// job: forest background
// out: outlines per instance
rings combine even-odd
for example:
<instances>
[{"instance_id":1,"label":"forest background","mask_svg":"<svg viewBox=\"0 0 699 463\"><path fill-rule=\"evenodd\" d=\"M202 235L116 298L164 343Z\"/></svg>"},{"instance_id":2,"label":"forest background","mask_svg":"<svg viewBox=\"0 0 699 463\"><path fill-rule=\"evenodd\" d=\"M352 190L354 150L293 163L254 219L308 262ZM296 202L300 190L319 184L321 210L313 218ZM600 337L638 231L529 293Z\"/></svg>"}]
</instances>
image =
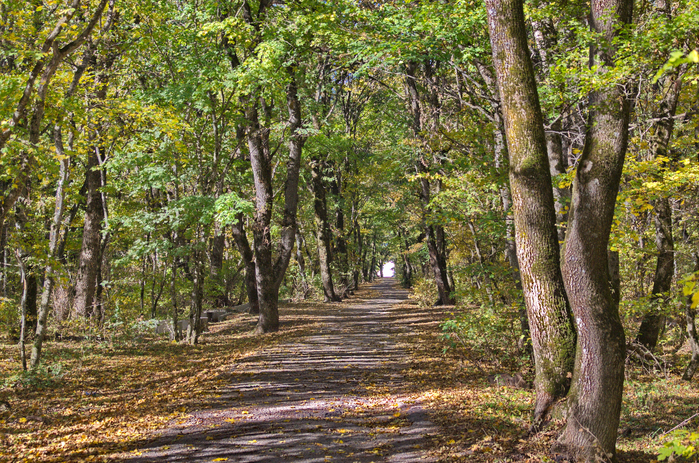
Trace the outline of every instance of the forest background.
<instances>
[{"instance_id":1,"label":"forest background","mask_svg":"<svg viewBox=\"0 0 699 463\"><path fill-rule=\"evenodd\" d=\"M0 324L5 342L21 345L3 371L8 386L32 384L52 367L41 363L44 339L89 343L156 329L161 319L185 329L170 331L174 339L197 344L205 311L247 304L251 313L259 313L258 334L279 329L279 300L340 300L374 277L385 262L394 261L400 279L422 304L455 305L452 318L444 322L445 345L505 363L510 370L532 371L532 347L517 254L502 85L493 55L485 5L474 1L319 2L233 1L3 0L0 6L0 246L2 253ZM699 5L692 1L635 1L629 22L615 30L613 65L594 63L594 49L604 38L592 27L589 3L534 0L524 5L526 41L541 107L558 242L566 241L573 188L591 119L591 96L613 87L629 105L628 140L611 222L609 273L626 341L626 360L652 376L692 378L699 362L699 340L694 324L699 285L697 65ZM682 453L687 435L677 437L675 450Z\"/></svg>"}]
</instances>

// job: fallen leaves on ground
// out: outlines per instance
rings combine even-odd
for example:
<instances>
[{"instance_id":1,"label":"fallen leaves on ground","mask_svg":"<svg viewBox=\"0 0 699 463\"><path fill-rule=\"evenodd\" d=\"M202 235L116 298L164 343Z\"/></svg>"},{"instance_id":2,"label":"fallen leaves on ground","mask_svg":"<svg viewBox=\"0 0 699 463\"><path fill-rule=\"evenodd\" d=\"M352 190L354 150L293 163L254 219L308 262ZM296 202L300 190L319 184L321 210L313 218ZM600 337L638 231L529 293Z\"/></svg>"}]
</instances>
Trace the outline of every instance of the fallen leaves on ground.
<instances>
[{"instance_id":1,"label":"fallen leaves on ground","mask_svg":"<svg viewBox=\"0 0 699 463\"><path fill-rule=\"evenodd\" d=\"M6 387L0 390L0 400L10 403L10 410L0 410L0 461L99 461L119 452L136 452L154 431L172 423L186 423L190 412L204 408L216 398L238 360L274 343L292 341L319 330L309 304L296 304L284 311L282 330L274 335L253 336L254 317L242 314L226 322L214 325L198 346L175 344L156 338L124 343L48 343L46 363L62 362L66 375L42 387ZM501 368L480 360L477 366L468 360L478 355L453 349L445 352L439 325L444 316L441 308L419 309L409 301L392 308L415 317L399 341L411 354L411 365L402 375L408 390L403 392L403 400L421 403L430 413L430 419L442 427L442 431L432 438L431 450L440 461L496 462L530 462L551 461L550 447L560 432L562 421L553 422L545 431L534 436L527 435L534 396L532 391L488 384L487 377ZM637 371L632 366L628 369L618 447L620 463L652 461L661 442L659 435L693 412L699 394L691 385L681 381L675 371L666 378ZM368 381L365 391L376 400L349 413L381 433L411 424L391 405L395 391L373 386ZM16 346L1 345L0 356L8 360L0 369L0 377L7 377L16 366ZM353 433L350 429L340 428L334 431L334 442L341 442ZM380 457L387 456L389 449L377 447L371 451ZM244 410L242 414L253 414L255 410ZM368 290L361 297L371 297Z\"/></svg>"}]
</instances>

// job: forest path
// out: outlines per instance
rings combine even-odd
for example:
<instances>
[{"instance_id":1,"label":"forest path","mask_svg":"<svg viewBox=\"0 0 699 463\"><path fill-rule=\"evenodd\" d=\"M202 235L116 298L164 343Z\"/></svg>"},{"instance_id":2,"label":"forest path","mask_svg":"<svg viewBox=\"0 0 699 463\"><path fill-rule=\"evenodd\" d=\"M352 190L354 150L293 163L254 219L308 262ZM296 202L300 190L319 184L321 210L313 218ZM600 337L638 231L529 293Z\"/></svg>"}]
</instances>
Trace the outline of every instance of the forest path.
<instances>
[{"instance_id":1,"label":"forest path","mask_svg":"<svg viewBox=\"0 0 699 463\"><path fill-rule=\"evenodd\" d=\"M427 452L431 436L439 430L429 419L425 410L410 393L408 382L402 373L409 365L409 356L400 338L411 331L411 326L436 323L425 315L416 314L413 307L403 303L408 293L387 277L370 288L370 297L337 304L325 304L315 315L322 319L322 330L294 341L265 348L233 366L229 383L217 391L216 402L210 408L194 412L164 431L158 439L141 448L128 461L208 462L213 461L248 462L417 462L436 461Z\"/></svg>"}]
</instances>

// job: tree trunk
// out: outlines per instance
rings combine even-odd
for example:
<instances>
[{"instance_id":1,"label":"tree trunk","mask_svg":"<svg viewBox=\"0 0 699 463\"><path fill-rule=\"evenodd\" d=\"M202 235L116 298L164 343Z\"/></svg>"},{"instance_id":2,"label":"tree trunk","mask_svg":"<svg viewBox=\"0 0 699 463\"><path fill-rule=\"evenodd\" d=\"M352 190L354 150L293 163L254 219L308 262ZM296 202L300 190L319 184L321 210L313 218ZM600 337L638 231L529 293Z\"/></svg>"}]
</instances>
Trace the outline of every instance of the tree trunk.
<instances>
[{"instance_id":1,"label":"tree trunk","mask_svg":"<svg viewBox=\"0 0 699 463\"><path fill-rule=\"evenodd\" d=\"M331 190L336 199L337 204L335 212L335 228L336 232L335 247L333 255L337 260L337 266L339 270L339 282L342 289L342 293L339 297L346 297L346 292L349 288L349 265L347 241L345 235L345 225L344 202L342 186L342 170L338 167L331 185ZM345 168L350 164L345 160Z\"/></svg>"},{"instance_id":2,"label":"tree trunk","mask_svg":"<svg viewBox=\"0 0 699 463\"><path fill-rule=\"evenodd\" d=\"M104 213L101 194L99 190L101 186L101 175L98 169L100 164L96 147L89 151L86 174L87 194L87 202L84 222L82 244L79 260L75 291L74 313L78 317L89 317L92 311L97 281L97 271L101 257L100 252L101 248L100 244L102 225L104 218Z\"/></svg>"},{"instance_id":3,"label":"tree trunk","mask_svg":"<svg viewBox=\"0 0 699 463\"><path fill-rule=\"evenodd\" d=\"M607 249L617 195L627 146L630 104L619 85L591 92L589 118L585 143L573 186L572 201L564 253L564 277L568 295L578 327L577 353L572 387L568 397L567 425L559 440L559 449L579 460L590 461L613 459L620 415L624 376L625 348L625 337L618 310L617 297L611 292ZM614 40L620 28L632 21L633 0L592 0L591 26L594 32L602 34L608 46L590 51L601 73L614 65Z\"/></svg>"},{"instance_id":4,"label":"tree trunk","mask_svg":"<svg viewBox=\"0 0 699 463\"><path fill-rule=\"evenodd\" d=\"M192 252L193 267L192 272L192 290L191 294L190 323L188 324L186 340L191 345L197 345L202 330L201 322L203 299L203 261L202 251L196 250Z\"/></svg>"},{"instance_id":5,"label":"tree trunk","mask_svg":"<svg viewBox=\"0 0 699 463\"><path fill-rule=\"evenodd\" d=\"M210 274L215 286L215 307L226 307L230 304L225 277L222 272L223 268L225 245L225 236L224 231L220 226L216 225L213 237L211 241L210 256Z\"/></svg>"},{"instance_id":6,"label":"tree trunk","mask_svg":"<svg viewBox=\"0 0 699 463\"><path fill-rule=\"evenodd\" d=\"M323 163L317 158L311 159L311 173L312 179L311 184L314 195L314 205L316 229L316 234L318 245L318 252L321 280L323 288L325 302L338 302L342 300L335 292L332 275L331 266L332 257L331 248L331 234L328 216L326 198L326 190L323 178L324 174Z\"/></svg>"},{"instance_id":7,"label":"tree trunk","mask_svg":"<svg viewBox=\"0 0 699 463\"><path fill-rule=\"evenodd\" d=\"M536 371L536 399L533 430L539 429L555 401L565 396L569 387L575 352L575 332L560 268L560 250L555 226L556 220L544 129L533 68L529 56L522 0L487 0L488 18L493 54L502 106L509 156L509 174L513 205L517 254L532 340Z\"/></svg>"},{"instance_id":8,"label":"tree trunk","mask_svg":"<svg viewBox=\"0 0 699 463\"><path fill-rule=\"evenodd\" d=\"M26 298L25 302L26 306L26 317L27 329L31 331L36 331L38 315L38 284L37 277L30 268L28 268L26 278Z\"/></svg>"},{"instance_id":9,"label":"tree trunk","mask_svg":"<svg viewBox=\"0 0 699 463\"><path fill-rule=\"evenodd\" d=\"M663 196L654 201L656 244L658 253L651 297L651 306L649 312L645 315L639 328L636 341L651 350L656 347L660 333L664 329L666 317L661 307L667 304L675 271L675 264L672 216L672 210L669 197ZM668 147L674 128L674 120L683 80L683 69L677 73L669 75L661 81L667 86L665 93L654 115L655 123L655 129L651 142L652 156L656 159L663 157L668 157Z\"/></svg>"},{"instance_id":10,"label":"tree trunk","mask_svg":"<svg viewBox=\"0 0 699 463\"><path fill-rule=\"evenodd\" d=\"M44 338L46 331L50 300L55 280L55 269L52 261L56 259L56 255L59 245L64 208L65 190L68 181L70 161L64 152L61 127L57 125L54 129L54 139L57 157L61 160L59 181L57 187L54 214L49 235L49 263L46 268L40 305L37 317L36 333L31 354L30 367L33 371L39 366Z\"/></svg>"},{"instance_id":11,"label":"tree trunk","mask_svg":"<svg viewBox=\"0 0 699 463\"><path fill-rule=\"evenodd\" d=\"M430 205L432 193L432 186L430 180L425 174L429 173L428 167L429 163L422 153L416 163L416 172L421 175L419 182L419 193L423 210L422 219L427 242L430 263L439 295L438 305L453 305L455 302L451 295L451 289L448 279L443 227L438 224L432 224L427 212ZM416 80L417 63L411 62L406 67L405 87L408 98L412 120L411 127L415 138L422 141L426 145L423 134L422 114ZM438 112L437 103L432 103L433 118L432 130L437 131L436 115Z\"/></svg>"},{"instance_id":12,"label":"tree trunk","mask_svg":"<svg viewBox=\"0 0 699 463\"><path fill-rule=\"evenodd\" d=\"M256 280L260 312L255 334L277 331L279 327L278 300L279 289L288 266L295 242L296 218L298 203L298 187L302 149L307 137L299 133L302 125L300 105L298 99L296 82L293 75L294 70L290 68L291 81L286 90L289 119L289 157L286 164L287 177L284 188L284 208L281 226L281 236L276 261L273 262L271 231L271 221L273 201L272 178L272 154L269 149L269 128L260 128L256 104L249 107L246 113L248 121L248 142L256 194L256 210L253 228L256 271Z\"/></svg>"},{"instance_id":13,"label":"tree trunk","mask_svg":"<svg viewBox=\"0 0 699 463\"><path fill-rule=\"evenodd\" d=\"M19 341L20 359L23 371L27 371L27 363L25 346L27 326L27 296L28 290L27 269L25 265L19 249L15 249L15 254L18 265L20 269L20 278L22 285L22 290L20 304L21 312Z\"/></svg>"},{"instance_id":14,"label":"tree trunk","mask_svg":"<svg viewBox=\"0 0 699 463\"><path fill-rule=\"evenodd\" d=\"M178 316L179 306L178 301L179 297L177 287L177 258L173 258L171 270L170 281L170 292L172 307L172 323L173 335L172 339L179 342L181 338L180 333L178 329Z\"/></svg>"},{"instance_id":15,"label":"tree trunk","mask_svg":"<svg viewBox=\"0 0 699 463\"><path fill-rule=\"evenodd\" d=\"M500 104L501 100L496 76L481 63L476 63L479 72L488 86L491 96L498 104L498 108L494 111L493 120L495 128L494 133L494 154L495 166L499 175L504 175L509 172L508 157L504 122ZM498 189L505 221L505 247L504 254L512 270L512 274L516 288L521 290L522 286L519 265L517 258L517 249L514 236L514 218L511 213L512 197L508 181L504 181ZM518 341L518 347L529 352L533 356L531 345L531 336L526 305L521 302L518 306L518 315L522 334Z\"/></svg>"},{"instance_id":16,"label":"tree trunk","mask_svg":"<svg viewBox=\"0 0 699 463\"><path fill-rule=\"evenodd\" d=\"M688 337L688 341L690 346L692 355L683 375L683 379L688 381L691 380L699 367L699 332L696 325L696 307L693 307L693 294L690 294L685 304L685 309L686 329ZM699 251L693 255L695 262L694 271L696 275L699 270Z\"/></svg>"},{"instance_id":17,"label":"tree trunk","mask_svg":"<svg viewBox=\"0 0 699 463\"><path fill-rule=\"evenodd\" d=\"M243 260L245 268L245 285L247 297L249 305L249 314L259 314L259 305L257 291L256 275L254 254L246 235L243 224L243 215L239 214L236 222L232 227L232 233L238 250Z\"/></svg>"}]
</instances>

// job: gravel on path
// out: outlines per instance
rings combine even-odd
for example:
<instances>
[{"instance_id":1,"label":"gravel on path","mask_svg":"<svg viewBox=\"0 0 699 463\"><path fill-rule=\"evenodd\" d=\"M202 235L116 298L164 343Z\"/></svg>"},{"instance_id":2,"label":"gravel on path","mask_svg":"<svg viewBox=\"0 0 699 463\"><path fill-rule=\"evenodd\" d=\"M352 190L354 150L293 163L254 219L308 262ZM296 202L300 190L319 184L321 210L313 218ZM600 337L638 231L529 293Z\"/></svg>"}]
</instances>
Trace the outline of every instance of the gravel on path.
<instances>
[{"instance_id":1,"label":"gravel on path","mask_svg":"<svg viewBox=\"0 0 699 463\"><path fill-rule=\"evenodd\" d=\"M411 313L400 307L408 292L398 287L394 279L384 278L370 288L375 297L338 304L325 304L317 316L322 317L322 331L293 342L269 347L233 366L229 383L217 392L216 400L207 409L194 412L162 432L159 437L122 460L136 463L157 461L180 462L207 462L218 461L241 462L385 462L396 463L437 461L429 454L430 438L438 433L438 427L431 422L425 410L409 391L403 372L409 365L408 355L398 338L409 330L415 321Z\"/></svg>"}]
</instances>

